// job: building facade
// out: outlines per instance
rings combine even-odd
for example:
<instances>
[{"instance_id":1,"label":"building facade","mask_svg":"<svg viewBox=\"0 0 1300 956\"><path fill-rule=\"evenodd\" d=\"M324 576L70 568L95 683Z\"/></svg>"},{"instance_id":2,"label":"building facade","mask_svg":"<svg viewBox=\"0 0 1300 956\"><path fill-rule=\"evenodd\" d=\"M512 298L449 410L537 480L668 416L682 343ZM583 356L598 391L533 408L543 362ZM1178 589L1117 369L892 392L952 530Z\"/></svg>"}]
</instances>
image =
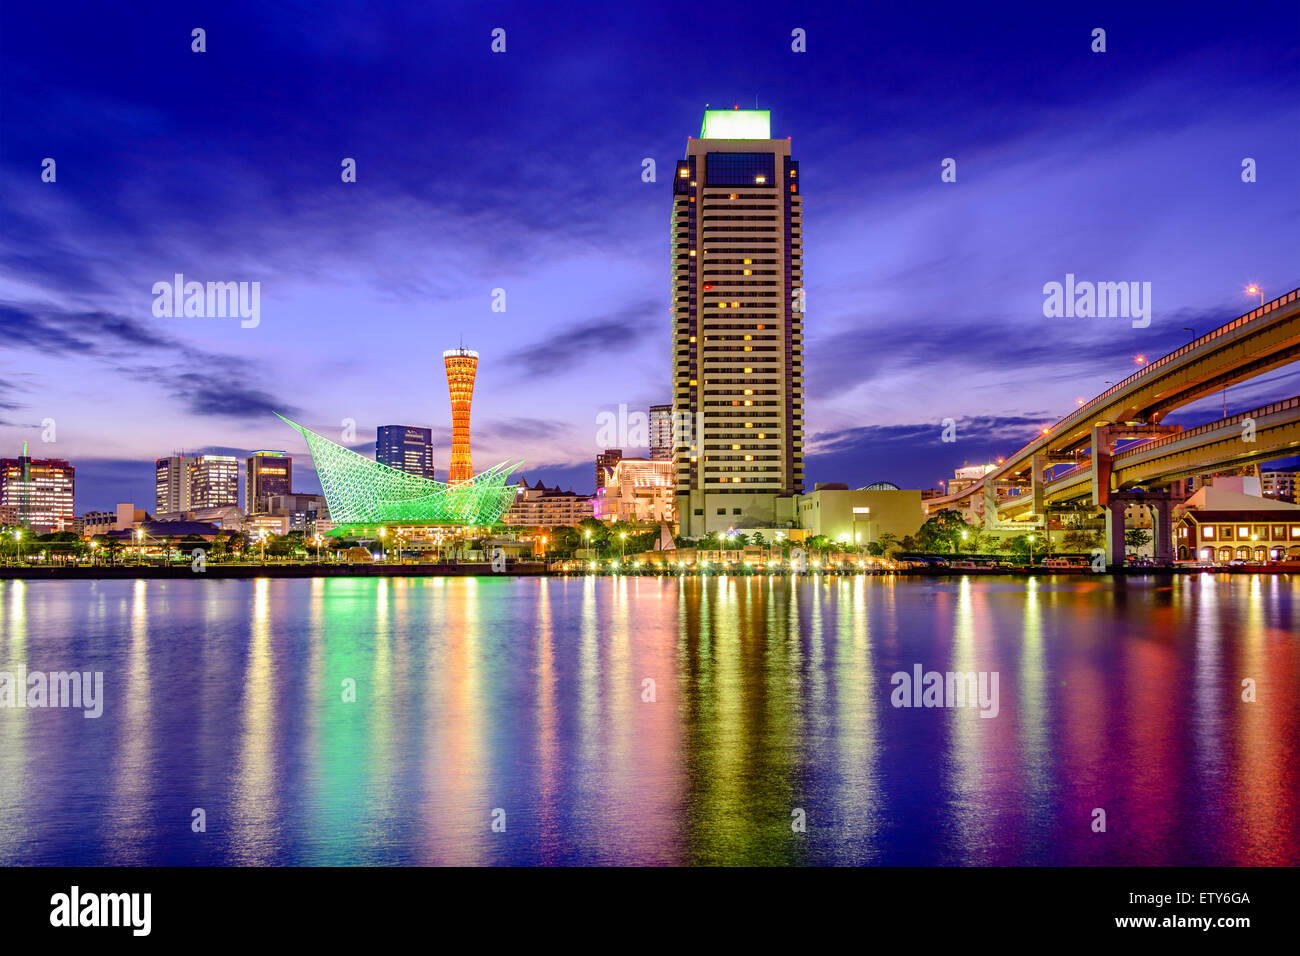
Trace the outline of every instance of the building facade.
<instances>
[{"instance_id":1,"label":"building facade","mask_svg":"<svg viewBox=\"0 0 1300 956\"><path fill-rule=\"evenodd\" d=\"M673 177L672 245L674 458L680 533L690 537L724 529L739 520L749 526L790 524L793 520L792 497L803 492L803 314L802 200L798 163L791 157L790 140L771 139L769 113L764 110L706 110L699 140L691 139Z\"/></svg>"},{"instance_id":2,"label":"building facade","mask_svg":"<svg viewBox=\"0 0 1300 956\"><path fill-rule=\"evenodd\" d=\"M63 459L38 459L27 455L25 442L23 454L16 458L0 459L0 507L11 507L17 524L30 528L33 533L40 534L74 530L75 467Z\"/></svg>"},{"instance_id":3,"label":"building facade","mask_svg":"<svg viewBox=\"0 0 1300 956\"><path fill-rule=\"evenodd\" d=\"M595 488L598 490L604 487L610 470L623 458L623 452L619 449L608 449L597 455L595 461Z\"/></svg>"},{"instance_id":4,"label":"building facade","mask_svg":"<svg viewBox=\"0 0 1300 956\"><path fill-rule=\"evenodd\" d=\"M385 425L377 428L376 447L376 460L380 463L414 475L433 480L434 476L432 429L403 425Z\"/></svg>"},{"instance_id":5,"label":"building facade","mask_svg":"<svg viewBox=\"0 0 1300 956\"><path fill-rule=\"evenodd\" d=\"M190 506L190 471L196 459L174 455L156 459L156 469L155 486L156 490L155 511L159 513L186 511Z\"/></svg>"},{"instance_id":6,"label":"building facade","mask_svg":"<svg viewBox=\"0 0 1300 956\"><path fill-rule=\"evenodd\" d=\"M226 507L238 507L239 468L237 459L233 456L203 455L194 459L190 467L190 506L187 510Z\"/></svg>"},{"instance_id":7,"label":"building facade","mask_svg":"<svg viewBox=\"0 0 1300 956\"><path fill-rule=\"evenodd\" d=\"M1296 504L1296 491L1298 480L1300 476L1300 469L1290 469L1288 470L1279 470L1261 471L1262 496Z\"/></svg>"},{"instance_id":8,"label":"building facade","mask_svg":"<svg viewBox=\"0 0 1300 956\"><path fill-rule=\"evenodd\" d=\"M866 545L879 540L882 534L889 533L899 539L917 532L925 519L920 490L866 488L850 490L846 484L818 483L813 491L799 496L796 505L800 528L805 529L811 537L823 536L835 542L851 545Z\"/></svg>"},{"instance_id":9,"label":"building facade","mask_svg":"<svg viewBox=\"0 0 1300 956\"><path fill-rule=\"evenodd\" d=\"M594 496L577 494L571 490L563 491L557 487L547 489L540 480L531 488L522 478L517 487L515 500L501 520L508 526L520 526L545 528L574 527L585 518L594 518Z\"/></svg>"},{"instance_id":10,"label":"building facade","mask_svg":"<svg viewBox=\"0 0 1300 956\"><path fill-rule=\"evenodd\" d=\"M640 458L623 458L611 469L603 486L596 492L593 516L602 521L641 522L675 522L675 471L671 460L656 460Z\"/></svg>"},{"instance_id":11,"label":"building facade","mask_svg":"<svg viewBox=\"0 0 1300 956\"><path fill-rule=\"evenodd\" d=\"M657 461L671 461L673 457L673 427L672 404L665 405L652 405L649 409L649 443L650 459Z\"/></svg>"},{"instance_id":12,"label":"building facade","mask_svg":"<svg viewBox=\"0 0 1300 956\"><path fill-rule=\"evenodd\" d=\"M246 460L243 509L246 515L267 514L269 509L269 499L274 496L292 494L292 457L285 451L258 450L253 452Z\"/></svg>"}]
</instances>

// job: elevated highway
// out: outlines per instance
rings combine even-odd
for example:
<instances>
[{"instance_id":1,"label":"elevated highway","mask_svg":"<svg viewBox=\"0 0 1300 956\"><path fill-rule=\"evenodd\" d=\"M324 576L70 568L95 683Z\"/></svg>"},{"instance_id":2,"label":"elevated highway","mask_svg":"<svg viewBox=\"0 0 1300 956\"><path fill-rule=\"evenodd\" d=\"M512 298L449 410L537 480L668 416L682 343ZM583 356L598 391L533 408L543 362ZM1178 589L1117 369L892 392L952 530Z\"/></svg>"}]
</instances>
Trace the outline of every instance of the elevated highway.
<instances>
[{"instance_id":1,"label":"elevated highway","mask_svg":"<svg viewBox=\"0 0 1300 956\"><path fill-rule=\"evenodd\" d=\"M1040 470L1039 483L1043 483L1041 471L1063 461L1077 460L1091 448L1098 427L1131 428L1135 426L1160 427L1161 420L1171 411L1231 385L1242 382L1300 359L1300 289L1295 289L1240 316L1143 367L1083 405L1036 437L978 482L947 495L926 500L928 513L953 507L974 512L989 499L988 489L1005 491L1020 485L1033 486L1036 456ZM992 497L1006 502L997 508L1024 512L1023 503L995 492Z\"/></svg>"}]
</instances>

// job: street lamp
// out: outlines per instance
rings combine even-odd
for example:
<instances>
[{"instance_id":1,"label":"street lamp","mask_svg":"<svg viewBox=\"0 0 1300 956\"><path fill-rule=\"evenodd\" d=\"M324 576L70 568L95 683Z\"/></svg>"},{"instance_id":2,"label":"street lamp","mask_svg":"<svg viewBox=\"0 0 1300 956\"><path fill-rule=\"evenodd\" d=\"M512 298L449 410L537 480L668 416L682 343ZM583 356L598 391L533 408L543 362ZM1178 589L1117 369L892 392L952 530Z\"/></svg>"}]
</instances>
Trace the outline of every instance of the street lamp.
<instances>
[{"instance_id":1,"label":"street lamp","mask_svg":"<svg viewBox=\"0 0 1300 956\"><path fill-rule=\"evenodd\" d=\"M1033 533L1028 535L1028 540L1030 551L1030 567L1032 568L1034 562L1033 559L1033 549L1034 537Z\"/></svg>"},{"instance_id":2,"label":"street lamp","mask_svg":"<svg viewBox=\"0 0 1300 956\"><path fill-rule=\"evenodd\" d=\"M1249 294L1259 296L1260 306L1262 308L1264 303L1262 289L1255 284L1251 284L1245 291Z\"/></svg>"},{"instance_id":3,"label":"street lamp","mask_svg":"<svg viewBox=\"0 0 1300 956\"><path fill-rule=\"evenodd\" d=\"M265 566L265 547L267 535L268 533L266 529L261 529L258 534L258 536L261 546L261 563Z\"/></svg>"},{"instance_id":4,"label":"street lamp","mask_svg":"<svg viewBox=\"0 0 1300 956\"><path fill-rule=\"evenodd\" d=\"M381 542L381 561L386 561L386 529L381 527L379 530L379 535Z\"/></svg>"},{"instance_id":5,"label":"street lamp","mask_svg":"<svg viewBox=\"0 0 1300 956\"><path fill-rule=\"evenodd\" d=\"M625 541L627 537L627 532L620 532L620 560L625 556Z\"/></svg>"}]
</instances>

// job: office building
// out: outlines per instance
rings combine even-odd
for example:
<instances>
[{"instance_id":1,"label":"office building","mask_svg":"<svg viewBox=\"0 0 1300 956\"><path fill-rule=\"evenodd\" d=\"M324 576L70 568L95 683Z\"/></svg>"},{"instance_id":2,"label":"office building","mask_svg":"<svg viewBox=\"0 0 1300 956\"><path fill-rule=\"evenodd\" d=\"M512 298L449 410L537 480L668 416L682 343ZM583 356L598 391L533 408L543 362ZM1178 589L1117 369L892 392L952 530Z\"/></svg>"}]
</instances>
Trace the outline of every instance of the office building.
<instances>
[{"instance_id":1,"label":"office building","mask_svg":"<svg viewBox=\"0 0 1300 956\"><path fill-rule=\"evenodd\" d=\"M604 487L610 470L622 459L623 454L621 449L607 449L602 453L597 455L595 461L595 486L597 490Z\"/></svg>"},{"instance_id":2,"label":"office building","mask_svg":"<svg viewBox=\"0 0 1300 956\"><path fill-rule=\"evenodd\" d=\"M672 405L652 405L649 409L649 442L650 458L655 461L672 460L673 450Z\"/></svg>"},{"instance_id":3,"label":"office building","mask_svg":"<svg viewBox=\"0 0 1300 956\"><path fill-rule=\"evenodd\" d=\"M156 459L155 465L156 469L155 487L156 491L155 512L160 513L186 511L190 506L190 470L196 459L176 455Z\"/></svg>"},{"instance_id":4,"label":"office building","mask_svg":"<svg viewBox=\"0 0 1300 956\"><path fill-rule=\"evenodd\" d=\"M443 352L448 383L453 422L451 455L449 462L448 482L455 485L468 480L473 476L470 441L470 416L474 384L479 356L477 352L462 347Z\"/></svg>"},{"instance_id":5,"label":"office building","mask_svg":"<svg viewBox=\"0 0 1300 956\"><path fill-rule=\"evenodd\" d=\"M798 163L791 157L790 140L771 138L768 110L706 110L699 140L691 139L673 177L672 260L674 458L679 519L683 536L696 536L740 523L750 527L791 525L794 521L793 497L803 492L803 318L802 201Z\"/></svg>"},{"instance_id":6,"label":"office building","mask_svg":"<svg viewBox=\"0 0 1300 956\"><path fill-rule=\"evenodd\" d=\"M376 449L376 461L407 473L434 480L432 429L403 425L385 425L377 428Z\"/></svg>"},{"instance_id":7,"label":"office building","mask_svg":"<svg viewBox=\"0 0 1300 956\"><path fill-rule=\"evenodd\" d=\"M193 460L190 466L190 505L189 510L224 507L238 507L239 468L237 459L233 456L211 455L202 455Z\"/></svg>"},{"instance_id":8,"label":"office building","mask_svg":"<svg viewBox=\"0 0 1300 956\"><path fill-rule=\"evenodd\" d=\"M259 450L251 453L246 460L243 509L246 515L266 514L268 510L268 501L271 496L291 494L292 457L283 451Z\"/></svg>"},{"instance_id":9,"label":"office building","mask_svg":"<svg viewBox=\"0 0 1300 956\"><path fill-rule=\"evenodd\" d=\"M38 534L74 530L75 467L64 459L39 459L28 456L25 441L22 453L18 458L0 459L0 508L12 507L17 524L30 528L33 533Z\"/></svg>"}]
</instances>

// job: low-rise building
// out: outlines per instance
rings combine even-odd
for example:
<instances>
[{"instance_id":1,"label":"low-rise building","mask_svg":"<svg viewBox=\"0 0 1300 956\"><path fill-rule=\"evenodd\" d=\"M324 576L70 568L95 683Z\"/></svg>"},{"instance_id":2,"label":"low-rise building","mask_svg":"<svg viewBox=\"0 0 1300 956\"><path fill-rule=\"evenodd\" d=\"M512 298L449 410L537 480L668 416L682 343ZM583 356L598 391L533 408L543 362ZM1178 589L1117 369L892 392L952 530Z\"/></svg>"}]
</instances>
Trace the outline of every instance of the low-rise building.
<instances>
[{"instance_id":1,"label":"low-rise building","mask_svg":"<svg viewBox=\"0 0 1300 956\"><path fill-rule=\"evenodd\" d=\"M501 520L506 526L518 526L552 528L559 527L574 527L585 518L594 518L594 496L577 494L571 490L563 491L557 487L548 489L540 480L531 488L522 478L517 487L515 500Z\"/></svg>"},{"instance_id":2,"label":"low-rise building","mask_svg":"<svg viewBox=\"0 0 1300 956\"><path fill-rule=\"evenodd\" d=\"M836 542L861 546L877 541L882 534L889 533L900 539L917 532L924 520L920 491L885 487L879 485L853 490L843 483L817 483L812 492L797 496L795 506L799 527L808 531L813 537L822 536Z\"/></svg>"},{"instance_id":3,"label":"low-rise building","mask_svg":"<svg viewBox=\"0 0 1300 956\"><path fill-rule=\"evenodd\" d=\"M1204 486L1177 508L1174 527L1175 555L1178 560L1223 563L1235 560L1262 563L1273 561L1300 560L1300 506L1250 494L1245 494L1215 486Z\"/></svg>"}]
</instances>

